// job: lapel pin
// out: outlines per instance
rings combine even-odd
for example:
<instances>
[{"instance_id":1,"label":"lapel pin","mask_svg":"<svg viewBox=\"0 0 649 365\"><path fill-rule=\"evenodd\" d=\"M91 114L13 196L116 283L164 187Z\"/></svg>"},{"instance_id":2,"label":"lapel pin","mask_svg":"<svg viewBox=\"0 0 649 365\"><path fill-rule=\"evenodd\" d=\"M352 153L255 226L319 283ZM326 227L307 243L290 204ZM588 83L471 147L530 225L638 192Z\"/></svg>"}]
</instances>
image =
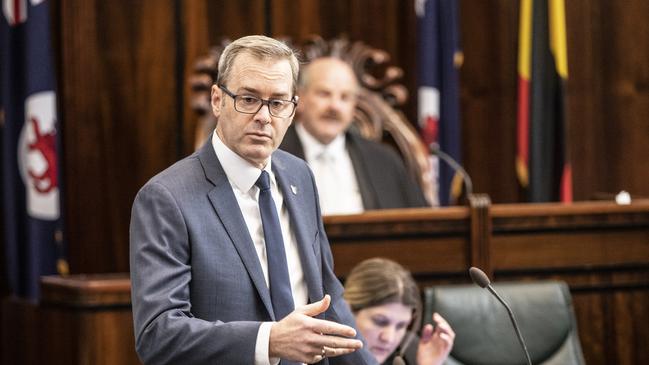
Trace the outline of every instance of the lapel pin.
<instances>
[{"instance_id":1,"label":"lapel pin","mask_svg":"<svg viewBox=\"0 0 649 365\"><path fill-rule=\"evenodd\" d=\"M294 185L290 185L291 190L294 195L297 195L297 187Z\"/></svg>"}]
</instances>

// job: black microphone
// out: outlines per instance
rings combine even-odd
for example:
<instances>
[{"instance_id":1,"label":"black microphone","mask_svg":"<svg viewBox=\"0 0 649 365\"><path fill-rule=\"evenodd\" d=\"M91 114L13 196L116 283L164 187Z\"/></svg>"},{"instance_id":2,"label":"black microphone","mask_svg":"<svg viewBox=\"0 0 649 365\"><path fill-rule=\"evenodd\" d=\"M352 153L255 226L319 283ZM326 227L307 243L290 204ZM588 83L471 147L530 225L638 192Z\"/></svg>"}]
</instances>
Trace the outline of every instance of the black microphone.
<instances>
[{"instance_id":1,"label":"black microphone","mask_svg":"<svg viewBox=\"0 0 649 365\"><path fill-rule=\"evenodd\" d=\"M506 309L508 313L513 325L520 343L524 351L527 361L528 365L532 365L532 363L525 343L516 321L513 313L509 306L500 296L494 289L490 284L490 281L487 275L480 269L472 266L469 270L469 273L473 282L482 288L487 288L498 300Z\"/></svg>"},{"instance_id":2,"label":"black microphone","mask_svg":"<svg viewBox=\"0 0 649 365\"><path fill-rule=\"evenodd\" d=\"M414 333L409 331L407 334L405 339L400 347L399 353L393 360L392 365L406 365L406 363L404 357L405 351L414 337Z\"/></svg>"},{"instance_id":3,"label":"black microphone","mask_svg":"<svg viewBox=\"0 0 649 365\"><path fill-rule=\"evenodd\" d=\"M430 152L440 158L448 164L454 171L459 173L463 180L465 186L466 192L467 197L473 194L473 186L472 181L469 175L463 167L452 157L446 153L442 151L437 143L434 142L429 145Z\"/></svg>"}]
</instances>

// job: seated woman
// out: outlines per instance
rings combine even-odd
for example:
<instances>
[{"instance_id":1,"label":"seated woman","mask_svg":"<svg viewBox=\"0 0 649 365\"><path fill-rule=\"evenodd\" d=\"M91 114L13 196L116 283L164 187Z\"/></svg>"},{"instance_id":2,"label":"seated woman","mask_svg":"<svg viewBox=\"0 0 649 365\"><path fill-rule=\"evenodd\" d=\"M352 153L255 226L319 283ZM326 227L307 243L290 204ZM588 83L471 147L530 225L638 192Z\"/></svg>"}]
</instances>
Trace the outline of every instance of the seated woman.
<instances>
[{"instance_id":1,"label":"seated woman","mask_svg":"<svg viewBox=\"0 0 649 365\"><path fill-rule=\"evenodd\" d=\"M421 331L419 339L414 333L418 330L421 321L422 305L419 289L410 273L396 262L382 258L373 258L364 261L353 268L345 283L344 297L349 304L356 319L357 328L365 339L367 348L375 357L379 363L389 365L397 364L422 365L443 364L452 348L455 334L448 323L437 312L433 316L432 321L434 325L426 324Z\"/></svg>"}]
</instances>

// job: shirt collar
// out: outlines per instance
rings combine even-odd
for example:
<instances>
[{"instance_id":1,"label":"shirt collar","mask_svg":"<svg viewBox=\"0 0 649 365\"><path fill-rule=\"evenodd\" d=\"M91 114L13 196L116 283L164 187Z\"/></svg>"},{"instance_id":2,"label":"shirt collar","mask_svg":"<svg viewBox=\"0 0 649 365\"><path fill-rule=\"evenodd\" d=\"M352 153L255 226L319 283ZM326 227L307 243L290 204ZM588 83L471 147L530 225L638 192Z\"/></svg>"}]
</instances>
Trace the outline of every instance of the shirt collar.
<instances>
[{"instance_id":1,"label":"shirt collar","mask_svg":"<svg viewBox=\"0 0 649 365\"><path fill-rule=\"evenodd\" d=\"M224 144L214 130L212 138L212 144L218 159L222 166L230 183L242 192L248 192L254 185L261 173L260 169L254 166L237 154ZM275 184L275 178L271 168L271 156L263 170L267 171L270 176L271 184Z\"/></svg>"},{"instance_id":2,"label":"shirt collar","mask_svg":"<svg viewBox=\"0 0 649 365\"><path fill-rule=\"evenodd\" d=\"M345 133L339 134L333 141L328 144L322 144L303 127L301 123L296 123L296 131L302 143L304 150L306 161L312 161L318 159L324 152L331 156L339 156L346 153L346 140Z\"/></svg>"}]
</instances>

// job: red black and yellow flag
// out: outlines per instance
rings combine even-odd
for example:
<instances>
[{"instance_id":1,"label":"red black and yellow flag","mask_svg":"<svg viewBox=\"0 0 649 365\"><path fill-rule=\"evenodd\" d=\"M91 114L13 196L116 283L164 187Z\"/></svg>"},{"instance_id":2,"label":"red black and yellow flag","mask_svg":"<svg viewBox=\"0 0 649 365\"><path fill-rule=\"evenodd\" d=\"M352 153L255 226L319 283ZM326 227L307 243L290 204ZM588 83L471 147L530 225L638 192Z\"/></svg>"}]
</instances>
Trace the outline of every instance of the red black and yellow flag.
<instances>
[{"instance_id":1,"label":"red black and yellow flag","mask_svg":"<svg viewBox=\"0 0 649 365\"><path fill-rule=\"evenodd\" d=\"M528 200L532 202L559 201L572 202L572 181L571 166L568 158L566 124L565 85L568 75L565 11L564 0L521 0L519 34L518 79L518 123L516 168L519 181L528 193Z\"/></svg>"}]
</instances>

